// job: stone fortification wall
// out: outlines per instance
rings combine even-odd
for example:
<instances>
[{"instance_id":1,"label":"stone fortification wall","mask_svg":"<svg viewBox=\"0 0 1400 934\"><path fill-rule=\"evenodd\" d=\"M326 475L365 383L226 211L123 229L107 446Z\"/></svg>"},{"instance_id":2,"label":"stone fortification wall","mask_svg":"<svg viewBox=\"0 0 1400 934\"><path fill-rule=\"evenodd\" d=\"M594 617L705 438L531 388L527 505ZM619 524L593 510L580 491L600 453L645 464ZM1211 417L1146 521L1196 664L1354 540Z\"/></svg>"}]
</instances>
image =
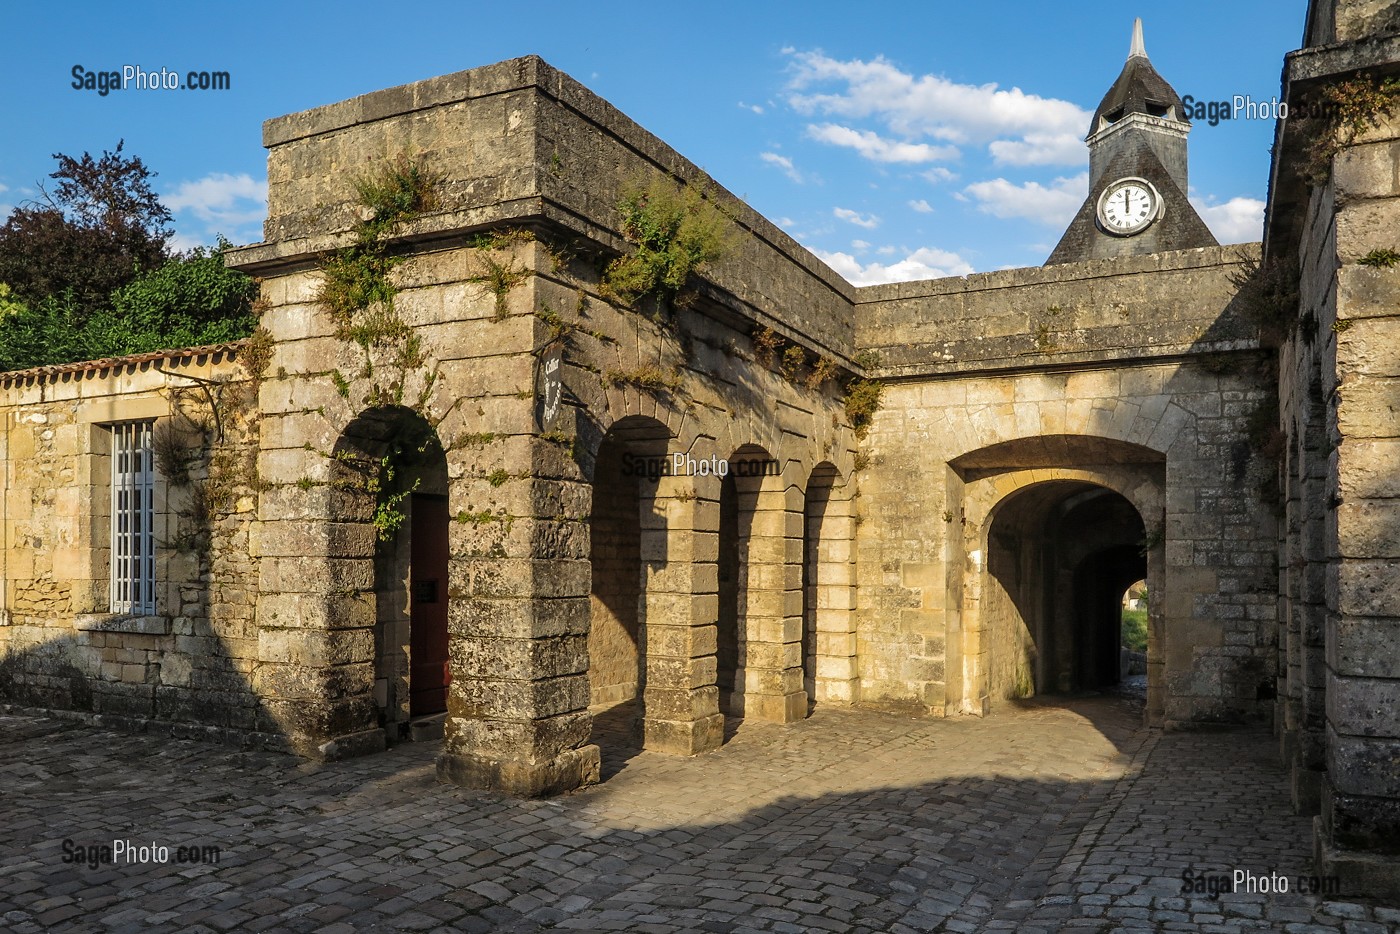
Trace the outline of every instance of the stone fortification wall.
<instances>
[{"instance_id":1,"label":"stone fortification wall","mask_svg":"<svg viewBox=\"0 0 1400 934\"><path fill-rule=\"evenodd\" d=\"M887 376L937 375L996 369L1033 368L1234 350L1258 346L1258 323L1229 307L1236 290L1229 277L1245 261L1258 256L1258 245L1247 244L1156 254L1150 256L1008 270L945 279L868 287L859 291L855 310L858 345L881 352L882 373Z\"/></svg>"}]
</instances>

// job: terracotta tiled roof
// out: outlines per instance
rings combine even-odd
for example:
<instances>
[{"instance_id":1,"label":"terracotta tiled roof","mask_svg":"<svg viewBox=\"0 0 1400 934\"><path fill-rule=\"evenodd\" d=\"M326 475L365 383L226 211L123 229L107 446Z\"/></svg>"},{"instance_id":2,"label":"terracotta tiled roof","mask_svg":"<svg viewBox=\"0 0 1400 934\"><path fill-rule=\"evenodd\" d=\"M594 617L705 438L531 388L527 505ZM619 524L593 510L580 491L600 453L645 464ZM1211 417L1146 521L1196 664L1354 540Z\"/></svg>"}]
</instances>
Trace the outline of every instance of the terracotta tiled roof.
<instances>
[{"instance_id":1,"label":"terracotta tiled roof","mask_svg":"<svg viewBox=\"0 0 1400 934\"><path fill-rule=\"evenodd\" d=\"M122 369L162 360L186 361L201 357L220 356L236 356L238 350L248 342L244 339L230 342L186 348L153 351L138 354L58 365L36 367L23 370L0 372L0 387L7 387L23 383L45 382L64 375L95 373Z\"/></svg>"}]
</instances>

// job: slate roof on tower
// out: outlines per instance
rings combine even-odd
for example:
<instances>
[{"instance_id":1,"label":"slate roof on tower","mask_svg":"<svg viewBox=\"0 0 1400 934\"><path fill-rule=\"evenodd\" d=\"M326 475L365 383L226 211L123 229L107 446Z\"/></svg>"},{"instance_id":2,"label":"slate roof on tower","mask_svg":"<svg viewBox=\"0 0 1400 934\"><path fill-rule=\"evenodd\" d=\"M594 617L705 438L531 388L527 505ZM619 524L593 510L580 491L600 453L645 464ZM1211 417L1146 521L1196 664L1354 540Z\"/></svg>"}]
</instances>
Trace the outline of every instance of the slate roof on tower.
<instances>
[{"instance_id":1,"label":"slate roof on tower","mask_svg":"<svg viewBox=\"0 0 1400 934\"><path fill-rule=\"evenodd\" d=\"M1141 20L1135 21L1133 40L1130 53L1119 76L1096 108L1089 130L1089 135L1129 114L1137 113L1169 118L1189 124L1181 99L1167 81L1155 70L1147 56L1143 42Z\"/></svg>"}]
</instances>

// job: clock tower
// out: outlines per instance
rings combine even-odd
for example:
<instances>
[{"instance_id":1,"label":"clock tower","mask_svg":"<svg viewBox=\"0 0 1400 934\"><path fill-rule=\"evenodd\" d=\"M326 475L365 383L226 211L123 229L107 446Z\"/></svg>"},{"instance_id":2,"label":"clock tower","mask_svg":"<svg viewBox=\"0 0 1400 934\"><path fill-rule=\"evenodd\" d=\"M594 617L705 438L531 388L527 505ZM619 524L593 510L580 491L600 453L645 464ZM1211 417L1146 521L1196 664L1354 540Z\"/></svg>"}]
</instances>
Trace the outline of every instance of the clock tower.
<instances>
[{"instance_id":1,"label":"clock tower","mask_svg":"<svg viewBox=\"0 0 1400 934\"><path fill-rule=\"evenodd\" d=\"M1145 52L1141 20L1135 22L1130 52L1122 71L1096 109L1086 140L1090 156L1089 195L1045 264L1049 265L1218 245L1216 240L1187 199L1187 137L1191 128L1180 97L1152 66Z\"/></svg>"}]
</instances>

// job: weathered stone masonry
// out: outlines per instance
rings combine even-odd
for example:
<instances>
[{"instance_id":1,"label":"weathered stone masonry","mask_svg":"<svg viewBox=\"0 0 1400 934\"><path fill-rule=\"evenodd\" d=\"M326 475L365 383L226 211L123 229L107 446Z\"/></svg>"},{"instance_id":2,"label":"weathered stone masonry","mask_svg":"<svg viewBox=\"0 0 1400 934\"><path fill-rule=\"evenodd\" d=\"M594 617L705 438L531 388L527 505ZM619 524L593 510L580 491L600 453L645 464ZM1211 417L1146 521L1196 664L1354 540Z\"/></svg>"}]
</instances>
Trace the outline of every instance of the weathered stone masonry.
<instances>
[{"instance_id":1,"label":"weathered stone masonry","mask_svg":"<svg viewBox=\"0 0 1400 934\"><path fill-rule=\"evenodd\" d=\"M1400 674L1392 596L1397 592L1397 270L1357 265L1371 249L1395 247L1399 143L1389 120L1337 155L1324 182L1311 184L1300 168L1308 141L1286 124L1276 147L1264 259L1298 260L1302 287L1283 348L1234 284L1260 247L1208 247L857 289L618 111L534 57L395 88L266 123L270 191L266 241L231 252L231 262L260 278L272 356L265 369L242 344L0 376L2 698L135 727L269 745L328 760L442 735L441 779L525 795L551 794L599 779L594 716L633 715L647 749L697 755L722 744L724 715L791 722L821 703L902 705L932 715L983 714L1014 698L1116 681L1117 602L1128 583L1146 578L1150 593L1147 723L1168 728L1274 720L1299 809L1316 813L1319 869L1344 875L1351 890L1400 891ZM618 205L625 187L661 177L698 188L731 219L732 249L706 270L692 302L623 308L607 299L599 270L626 249ZM356 344L317 301L323 256L352 243L363 216L353 181L402 155L437 178L435 207L392 231L394 314L406 327ZM186 432L190 477L156 477L157 610L141 616L109 612L105 499L113 425L146 420ZM1339 76L1400 62L1396 26L1363 2L1314 3L1306 49L1289 57L1285 90L1295 98ZM879 378L884 401L865 433L852 427L841 396L853 377ZM763 469L655 475L629 468L676 454ZM428 664L426 610L446 600L445 661ZM561 359L562 404L545 418L543 358ZM441 580L418 554L430 531L447 541ZM415 709L425 684L446 695L446 711ZM806 363L785 371L773 341L800 348ZM207 517L192 501L209 478L219 494ZM805 385L816 359L836 367L835 379Z\"/></svg>"}]
</instances>

